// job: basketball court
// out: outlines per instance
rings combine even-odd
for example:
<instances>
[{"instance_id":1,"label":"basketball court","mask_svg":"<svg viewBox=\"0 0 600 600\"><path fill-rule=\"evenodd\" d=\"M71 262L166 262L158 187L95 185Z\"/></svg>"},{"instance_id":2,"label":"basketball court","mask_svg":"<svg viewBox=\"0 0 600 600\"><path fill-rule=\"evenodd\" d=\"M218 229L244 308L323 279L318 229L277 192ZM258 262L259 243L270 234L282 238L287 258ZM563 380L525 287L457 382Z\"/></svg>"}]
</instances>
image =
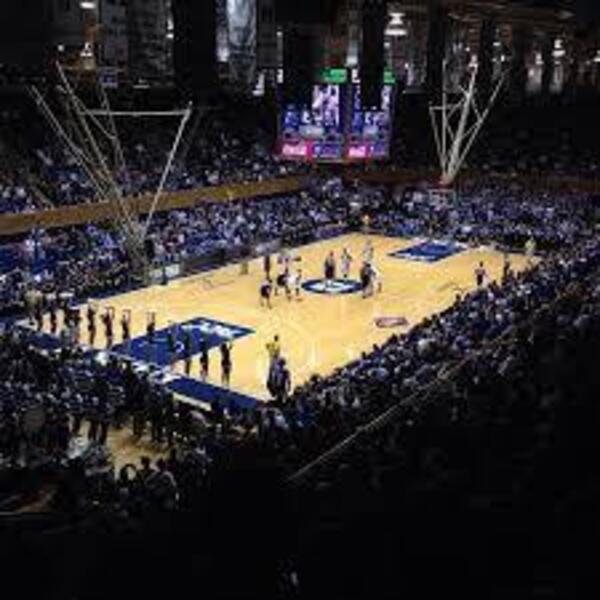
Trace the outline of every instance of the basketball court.
<instances>
[{"instance_id":1,"label":"basketball court","mask_svg":"<svg viewBox=\"0 0 600 600\"><path fill-rule=\"evenodd\" d=\"M268 364L266 344L279 335L283 355L288 362L294 387L305 382L314 374L327 375L383 342L392 334L405 332L423 319L443 310L452 304L457 294L463 294L475 288L474 268L483 260L490 280L502 277L503 254L490 247L468 248L449 243L387 237L355 233L305 246L293 251L292 271L302 268L303 288L300 298L287 299L284 293L272 297L272 309L259 305L259 287L264 278L262 258L251 261L247 274L241 274L240 265L231 265L212 271L175 280L165 286L157 285L96 301L99 315L111 306L115 311L115 341L120 342L120 314L130 309L132 342L129 351L137 363L151 362L160 367L176 393L196 399L225 392L221 387L220 342L233 342L231 392L241 406L249 407L256 401L269 401L266 383ZM166 347L166 330L174 325L191 332L195 345L190 377L184 377L184 362L180 359L170 368ZM358 283L363 249L368 238L374 246L374 263L381 275L382 291L364 299ZM331 250L338 259L344 247L354 258L349 281L337 280L329 290L323 283L323 262ZM199 380L200 369L197 341L200 336L208 340L210 351L210 370L206 385ZM149 353L146 343L146 325L148 313L156 313L156 334L155 353ZM105 349L104 327L98 321L95 348ZM527 266L523 255L512 255L512 269L521 270ZM87 323L82 310L81 341L87 343ZM127 350L117 344L112 351L125 355ZM276 275L279 267L273 256L272 275ZM402 317L406 324L396 325ZM47 315L45 329L49 327Z\"/></svg>"}]
</instances>

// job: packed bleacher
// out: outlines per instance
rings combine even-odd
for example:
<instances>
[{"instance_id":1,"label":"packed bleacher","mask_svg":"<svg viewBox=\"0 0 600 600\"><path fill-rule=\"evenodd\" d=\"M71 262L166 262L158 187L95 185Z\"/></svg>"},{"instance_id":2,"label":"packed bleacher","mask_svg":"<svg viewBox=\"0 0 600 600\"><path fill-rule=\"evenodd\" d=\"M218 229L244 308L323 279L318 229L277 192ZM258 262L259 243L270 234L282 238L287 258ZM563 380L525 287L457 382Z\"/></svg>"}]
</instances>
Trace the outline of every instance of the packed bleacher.
<instances>
[{"instance_id":1,"label":"packed bleacher","mask_svg":"<svg viewBox=\"0 0 600 600\"><path fill-rule=\"evenodd\" d=\"M249 559L229 578L235 539L264 539L264 572L280 576L275 586L280 596L384 597L387 591L445 594L449 588L484 598L493 584L503 585L508 596L528 584L541 598L549 588L571 597L576 592L559 576L574 557L575 532L590 526L585 515L598 494L594 471L596 410L593 399L600 386L594 363L600 326L600 240L596 197L532 189L486 177L463 182L455 201L433 196L426 189L377 187L331 180L294 195L223 203L200 202L196 208L159 213L150 229L151 261L157 266L200 259L203 267L249 256L261 244L280 241L292 246L357 228L368 214L372 229L389 235L450 239L473 245L492 244L503 250L522 251L527 240L534 240L542 262L517 275L508 267L502 280L457 298L451 307L363 354L328 377L316 377L273 402L250 411L217 404L199 407L178 401L147 373L136 371L128 361L96 359L73 347L39 349L34 334L8 324L0 338L0 363L6 366L0 388L0 511L17 511L42 502L44 511L62 515L70 533L61 532L48 547L65 548L63 585L72 597L98 597L109 591L91 550L99 537L127 533L126 550L104 559L122 575L125 589L150 590L154 578L128 572L133 548L160 547L174 530L196 548L198 582L212 568L223 577L210 583L222 590L256 589ZM80 301L125 289L133 284L124 239L104 223L52 230L35 230L0 246L0 317L23 317L32 292L54 297L63 292ZM184 163L177 166L167 189L188 189L281 176L296 170L273 159L261 132L221 127L233 117L225 113L198 125ZM531 175L553 173L595 178L594 150L574 152L580 140L570 128L541 135L531 114L521 121L518 134L489 133L499 142L488 146L484 138L469 161L471 166L488 173ZM31 166L52 204L61 205L88 201L94 196L86 179L59 147L44 134L31 157ZM134 131L125 134L132 183L127 192L134 195L155 189L169 142L168 130ZM167 457L155 461L147 457L115 469L110 438L125 430L162 447ZM0 178L0 212L31 211L40 205L17 172L6 167ZM432 163L408 144L397 155L399 164L415 166ZM97 577L98 589L81 591L74 565L82 565ZM546 556L546 547L560 538L566 546L559 558ZM294 518L277 512L290 501ZM284 534L295 541L281 547L275 544ZM88 537L80 557L75 543ZM179 571L163 572L170 584Z\"/></svg>"},{"instance_id":2,"label":"packed bleacher","mask_svg":"<svg viewBox=\"0 0 600 600\"><path fill-rule=\"evenodd\" d=\"M541 106L532 100L531 105L517 108L509 104L497 106L468 157L466 168L485 173L516 177L565 176L592 179L597 177L597 141L587 123L593 121L595 106L584 100L576 104L547 103ZM231 183L262 181L305 171L309 168L302 163L282 161L275 156L273 134L266 122L264 105L222 97L218 105L197 109L189 123L176 160L166 184L167 191L186 190ZM0 209L2 213L28 211L97 200L97 195L87 176L67 149L32 106L0 112L3 128L0 149ZM176 123L172 120L136 118L117 121L127 169L114 168L116 178L125 196L131 196L153 192L157 189L176 130ZM430 128L426 108L406 97L403 116L394 142L389 163L402 168L433 168L437 165L433 137L422 133ZM107 145L106 152L109 157L111 152Z\"/></svg>"},{"instance_id":3,"label":"packed bleacher","mask_svg":"<svg viewBox=\"0 0 600 600\"><path fill-rule=\"evenodd\" d=\"M204 231L212 244L228 245L274 240L294 230L315 234L321 226L354 226L352 205L362 199L362 210L372 214L374 227L403 234L449 236L475 243L494 242L505 248L521 248L524 236L535 238L548 257L541 265L517 276L508 271L503 282L458 298L449 310L414 327L407 335L391 337L388 342L324 379L316 378L296 390L283 406L268 407L254 415L217 413L218 417L253 436L293 469L354 431L356 427L440 376L456 362L489 341L498 338L544 304L553 300L571 283L595 267L597 243L593 226L594 200L541 197L536 199L528 192L501 195L479 184L456 204L426 200L417 193L407 200L373 188L345 190L328 182L321 202L308 195L226 205L209 205L193 211L166 214L155 228L168 260L178 260L188 251L185 232ZM7 305L22 309L27 291L37 284L47 294L67 290L79 298L119 288L126 284L126 255L115 236L95 227L37 234L22 242L23 265L5 279L4 294L17 293ZM28 263L41 260L45 267L27 281ZM489 226L502 221L511 230ZM127 404L126 413L131 417L133 408ZM130 391L119 395L129 399Z\"/></svg>"},{"instance_id":4,"label":"packed bleacher","mask_svg":"<svg viewBox=\"0 0 600 600\"><path fill-rule=\"evenodd\" d=\"M561 97L554 99L529 98L525 103L514 104L507 100L498 102L492 109L489 116L466 159L465 169L487 174L495 173L516 178L539 177L571 177L585 179L598 179L598 140L589 124L594 122L596 113L596 99L569 99ZM405 168L440 167L431 127L427 99L406 94L399 101L397 127L391 150L390 163Z\"/></svg>"},{"instance_id":5,"label":"packed bleacher","mask_svg":"<svg viewBox=\"0 0 600 600\"><path fill-rule=\"evenodd\" d=\"M197 108L189 121L165 186L166 191L186 190L225 184L261 181L306 171L303 164L281 162L272 154L273 140L264 121L264 108L246 100L223 98L214 106ZM0 138L0 213L20 212L52 206L70 205L99 200L96 190L87 175L66 145L35 110L30 99L24 98L20 107L0 112L2 131ZM109 138L98 129L93 131L124 197L156 192L180 122L175 117L132 117L118 120L117 129L124 159L125 170L116 159ZM43 206L36 198L32 184L48 199ZM18 177L18 169L27 173L28 177ZM2 156L11 156L11 160L3 164Z\"/></svg>"},{"instance_id":6,"label":"packed bleacher","mask_svg":"<svg viewBox=\"0 0 600 600\"><path fill-rule=\"evenodd\" d=\"M596 502L598 493L592 458L597 450L597 390L600 382L595 364L600 324L600 297L597 240L594 249L584 246L563 265L572 272L555 295L521 318L512 331L495 343L480 346L479 351L464 355L454 374L409 397L371 427L360 432L344 449L311 471L300 484L299 499L294 506L302 514L299 571L306 598L317 592L350 596L369 580L369 594L386 597L386 590L426 597L456 588L465 597L485 597L500 589L502 594L557 598L576 594L577 583L592 569L586 546L594 536L587 508ZM554 267L545 277L549 281L562 279ZM402 557L400 564L389 556Z\"/></svg>"},{"instance_id":7,"label":"packed bleacher","mask_svg":"<svg viewBox=\"0 0 600 600\"><path fill-rule=\"evenodd\" d=\"M242 255L260 243L283 239L287 244L312 239L315 233L327 227L345 223L348 205L335 199L317 198L304 193L299 195L240 201L226 204L203 202L195 209L171 211L157 215L149 232L150 259L159 265L193 259L222 260L224 256L230 258ZM122 236L102 226L89 225L82 227L45 231L37 230L22 238L6 245L0 258L5 257L0 290L0 296L4 299L2 313L7 314L24 305L26 290L35 288L46 292L69 292L77 298L83 298L122 288L130 282L129 261Z\"/></svg>"},{"instance_id":8,"label":"packed bleacher","mask_svg":"<svg viewBox=\"0 0 600 600\"><path fill-rule=\"evenodd\" d=\"M331 579L340 587L329 591L349 594L360 573L380 572L382 578L373 587L383 591L395 575L384 559L395 533L403 539L402 550L414 567L399 584L400 589L438 589L439 582L420 579L428 564L440 570L454 586L462 580L454 562L444 562L451 549L500 580L502 565L515 566L519 559L538 560L553 525L548 520L554 509L571 516L581 498L546 501L543 490L551 490L558 459L561 474L570 462L582 460L569 445L566 417L584 423L589 407L588 385L598 385L589 367L599 324L597 271L600 266L600 241L594 227L594 201L518 193L485 197L486 186L478 185L459 202L458 217L434 200L429 212L421 210L431 201L423 197L397 198L381 189L348 189L329 206L336 219L348 214L341 197L355 204L358 196L373 216L373 225L386 230L404 225L417 233L472 235L473 242L513 243L504 229L489 228L496 210L518 232L522 226L541 242L545 255L544 262L518 275L508 272L503 281L457 299L453 307L390 340L327 378L317 378L298 388L284 403L249 412L190 409L123 363L99 364L75 350L49 354L34 348L23 331L10 331L2 337L0 361L9 366L0 395L2 409L1 452L5 470L15 475L31 468L52 492L45 507L74 515L102 517L105 526L151 527L144 518L195 509L215 493L213 485L240 460L246 465L267 460L285 477L348 437L351 442L293 482L293 496L301 529L297 563L284 569L288 588L299 577L301 590L309 596ZM153 464L148 458L115 471L103 445L111 431L130 426L137 437L146 434L170 448L170 456ZM536 517L535 530L541 537L533 546L510 555L503 506L517 504L518 527L527 527L532 514L526 503L539 496L542 513ZM239 226L239 206L220 214L218 231L234 231ZM372 558L359 569L352 550L359 544L375 544ZM475 519L486 524L498 547L478 550L485 541L476 535ZM288 198L270 201L270 209L304 205L309 215L312 199ZM397 503L385 522L376 517L384 497ZM481 577L470 581L468 590L485 591L490 582ZM22 485L29 500L40 495L28 479ZM354 540L344 538L351 523L360 524ZM551 582L556 572L542 561L543 575ZM36 429L36 408L44 409L43 425ZM558 238L548 238L549 225L564 233ZM356 574L341 578L349 565L356 566ZM441 545L434 553L425 540ZM263 240L282 230L265 231ZM455 508L467 501L468 513ZM7 497L7 507L19 500ZM460 526L469 530L462 540ZM363 427L384 413L386 417Z\"/></svg>"},{"instance_id":9,"label":"packed bleacher","mask_svg":"<svg viewBox=\"0 0 600 600\"><path fill-rule=\"evenodd\" d=\"M506 248L521 249L531 236L541 251L554 249L577 242L586 231L585 223L594 217L596 208L593 198L539 194L522 189L506 190L491 181L466 187L457 204L430 200L424 191L414 191L408 196L401 192L390 194L382 188L343 187L340 181L332 180L298 195L227 203L202 203L195 209L170 211L156 216L150 231L151 258L156 264L177 263L190 259L218 261L246 255L259 244L282 240L286 244L305 242L326 234L331 228L334 232L357 225L362 213L371 215L375 226L386 233L408 236L444 236L467 242L495 242ZM36 231L12 244L6 246L0 258L7 256L0 283L0 295L4 299L2 313L7 314L24 305L26 289L33 287L47 292L69 292L79 299L123 288L131 282L129 264L123 240L117 233L96 224L59 230Z\"/></svg>"}]
</instances>

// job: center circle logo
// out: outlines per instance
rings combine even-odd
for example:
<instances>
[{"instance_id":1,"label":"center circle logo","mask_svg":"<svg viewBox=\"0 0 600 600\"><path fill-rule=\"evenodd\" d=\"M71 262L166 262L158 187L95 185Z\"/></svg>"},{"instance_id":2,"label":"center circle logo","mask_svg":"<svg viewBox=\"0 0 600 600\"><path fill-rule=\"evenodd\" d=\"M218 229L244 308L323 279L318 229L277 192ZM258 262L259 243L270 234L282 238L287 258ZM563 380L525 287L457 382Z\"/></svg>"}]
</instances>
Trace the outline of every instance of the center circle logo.
<instances>
[{"instance_id":1,"label":"center circle logo","mask_svg":"<svg viewBox=\"0 0 600 600\"><path fill-rule=\"evenodd\" d=\"M340 295L356 293L362 290L360 282L353 280L336 279L334 280L328 281L324 279L315 279L306 281L302 285L303 289L309 292L319 294Z\"/></svg>"}]
</instances>

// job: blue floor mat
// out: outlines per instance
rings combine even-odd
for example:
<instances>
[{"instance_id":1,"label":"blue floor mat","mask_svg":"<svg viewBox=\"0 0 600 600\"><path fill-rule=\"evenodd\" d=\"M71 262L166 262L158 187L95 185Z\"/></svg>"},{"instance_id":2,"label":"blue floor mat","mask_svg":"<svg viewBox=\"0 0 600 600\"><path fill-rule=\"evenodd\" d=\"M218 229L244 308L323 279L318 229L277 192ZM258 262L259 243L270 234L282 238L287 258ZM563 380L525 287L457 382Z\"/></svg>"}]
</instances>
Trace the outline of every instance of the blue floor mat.
<instances>
[{"instance_id":1,"label":"blue floor mat","mask_svg":"<svg viewBox=\"0 0 600 600\"><path fill-rule=\"evenodd\" d=\"M216 402L221 406L228 409L249 410L255 409L262 401L244 394L195 379L177 374L173 374L165 369L159 369L154 365L150 365L142 359L131 357L136 365L153 372L153 379L163 384L166 388L175 393L200 402L211 404ZM30 333L32 343L41 350L53 352L61 348L60 340L55 336L45 333L34 332L27 328ZM100 351L88 349L84 356L96 356Z\"/></svg>"},{"instance_id":2,"label":"blue floor mat","mask_svg":"<svg viewBox=\"0 0 600 600\"><path fill-rule=\"evenodd\" d=\"M431 241L426 241L402 250L396 251L389 254L391 257L431 263L442 260L459 253L463 251L464 247L459 244L453 242Z\"/></svg>"},{"instance_id":3,"label":"blue floor mat","mask_svg":"<svg viewBox=\"0 0 600 600\"><path fill-rule=\"evenodd\" d=\"M201 338L206 339L209 350L219 346L226 341L233 341L254 333L253 329L204 318L197 318L177 325L176 338L177 360L183 360L183 347L184 331L188 330L192 338L192 356L199 354L199 345ZM131 340L129 354L126 349L122 344L115 345L112 352L138 360L149 362L163 366L167 366L170 362L167 340L168 328L156 331L154 349L149 348L147 336L141 336Z\"/></svg>"},{"instance_id":4,"label":"blue floor mat","mask_svg":"<svg viewBox=\"0 0 600 600\"><path fill-rule=\"evenodd\" d=\"M217 402L220 406L230 409L234 407L240 410L252 410L256 408L260 401L256 399L237 392L205 383L199 380L181 376L168 383L167 388L173 392L189 398L209 403Z\"/></svg>"}]
</instances>

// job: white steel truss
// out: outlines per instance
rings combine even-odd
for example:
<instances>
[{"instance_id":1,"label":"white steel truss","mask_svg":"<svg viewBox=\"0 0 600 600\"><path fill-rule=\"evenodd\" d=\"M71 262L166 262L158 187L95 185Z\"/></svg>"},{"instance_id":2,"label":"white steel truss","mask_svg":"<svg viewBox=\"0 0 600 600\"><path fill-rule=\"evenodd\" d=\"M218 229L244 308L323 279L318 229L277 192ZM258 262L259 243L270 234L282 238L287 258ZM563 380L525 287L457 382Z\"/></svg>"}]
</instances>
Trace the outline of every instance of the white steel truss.
<instances>
[{"instance_id":1,"label":"white steel truss","mask_svg":"<svg viewBox=\"0 0 600 600\"><path fill-rule=\"evenodd\" d=\"M466 87L460 84L456 91L451 92L447 69L447 61L443 62L443 80L442 99L440 105L431 105L429 109L433 132L441 170L440 186L451 186L464 164L470 150L478 136L501 90L505 80L505 72L498 80L484 108L480 108L477 101L476 86L478 67L476 60L469 67L469 78Z\"/></svg>"},{"instance_id":2,"label":"white steel truss","mask_svg":"<svg viewBox=\"0 0 600 600\"><path fill-rule=\"evenodd\" d=\"M112 111L107 94L101 82L97 81L97 94L102 108L90 110L77 95L62 66L57 64L60 83L59 90L62 94L66 110L71 117L68 123L62 123L39 90L34 86L29 89L36 104L53 131L64 144L67 150L88 178L94 190L97 199L111 202L118 208L113 217L113 221L124 238L132 262L145 276L147 272L144 243L170 173L187 124L193 111L191 103L185 110L161 111ZM115 120L119 117L180 117L179 125L157 188L145 221L142 225L127 201L121 181L125 182L126 189L131 190L131 182ZM103 138L111 148L110 156L105 152L101 142Z\"/></svg>"}]
</instances>

